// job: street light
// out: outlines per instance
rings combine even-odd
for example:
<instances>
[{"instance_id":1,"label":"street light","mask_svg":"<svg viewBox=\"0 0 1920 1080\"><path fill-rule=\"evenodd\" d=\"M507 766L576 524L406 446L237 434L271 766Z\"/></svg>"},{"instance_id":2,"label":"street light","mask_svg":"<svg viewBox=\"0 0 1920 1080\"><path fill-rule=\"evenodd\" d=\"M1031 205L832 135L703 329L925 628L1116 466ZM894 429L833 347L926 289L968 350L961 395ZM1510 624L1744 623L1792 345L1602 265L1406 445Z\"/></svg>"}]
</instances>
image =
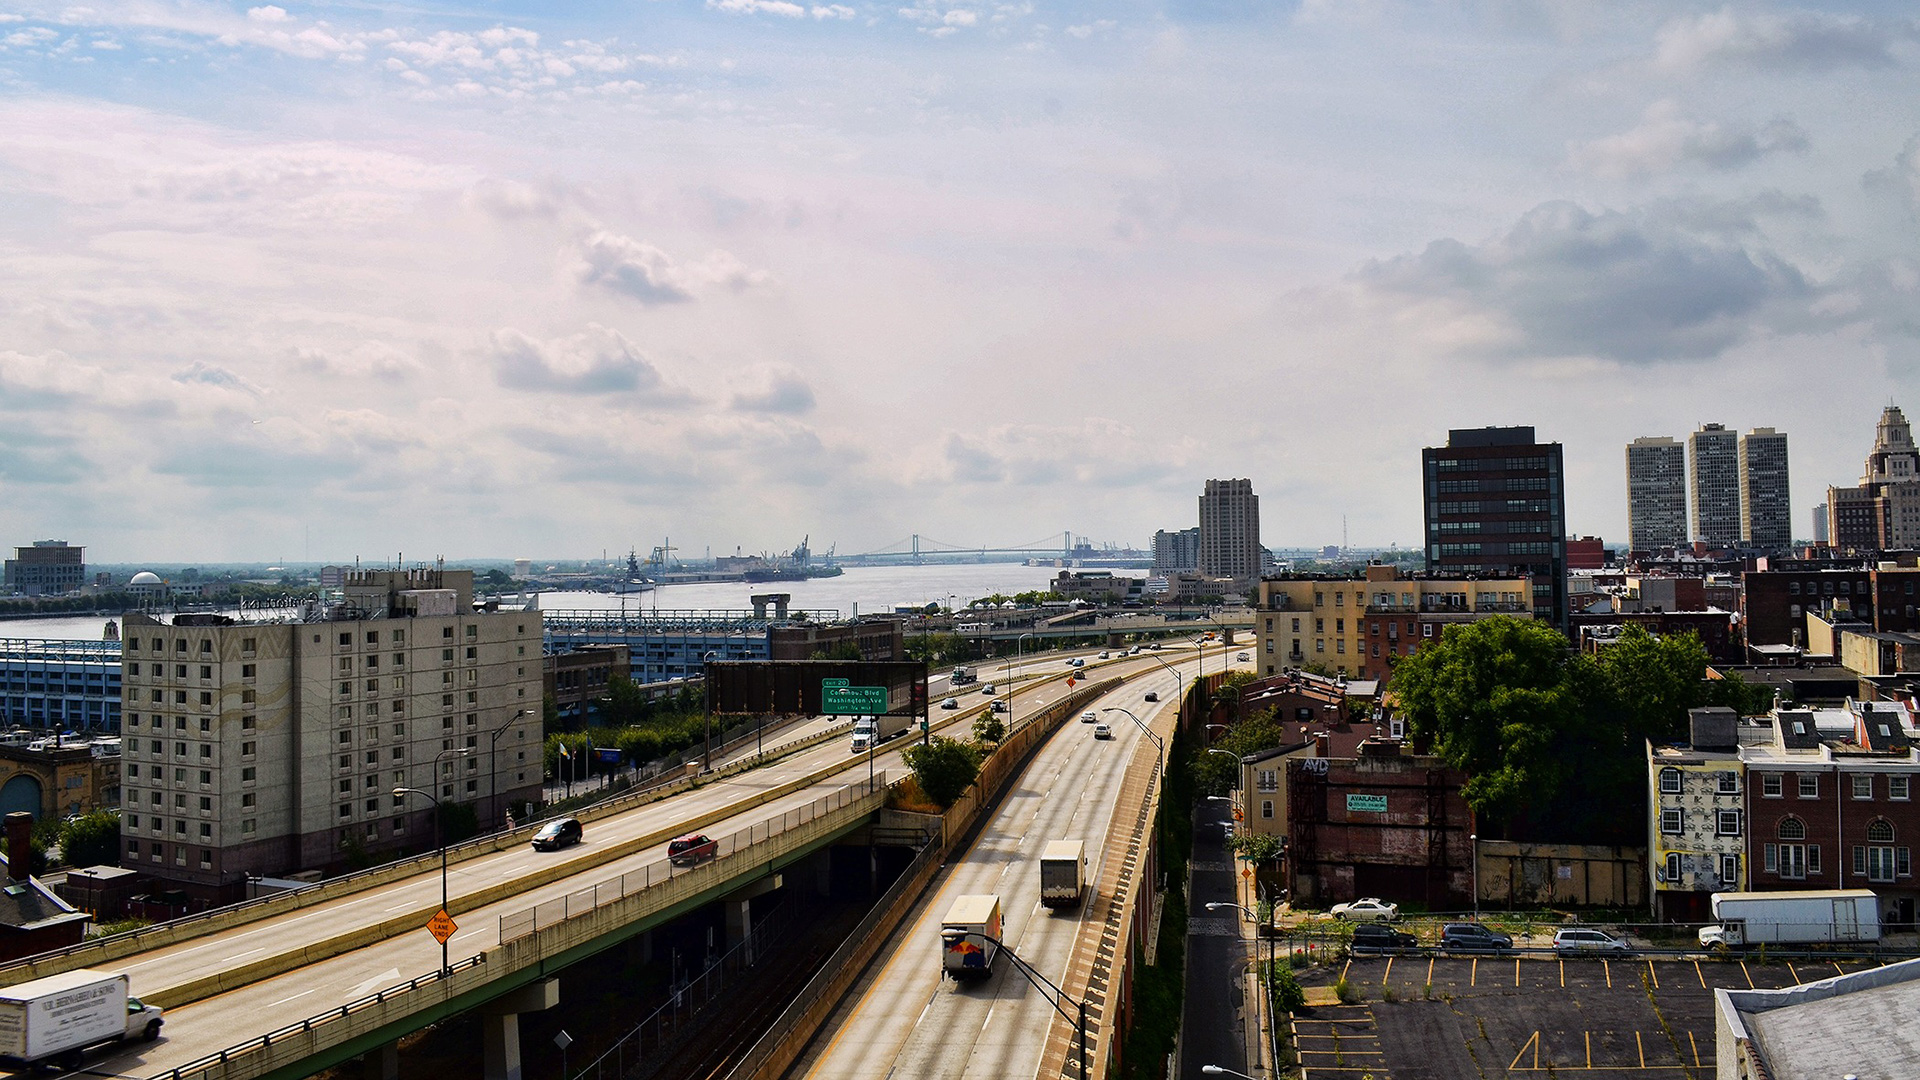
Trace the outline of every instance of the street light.
<instances>
[{"instance_id":1,"label":"street light","mask_svg":"<svg viewBox=\"0 0 1920 1080\"><path fill-rule=\"evenodd\" d=\"M986 934L957 927L942 929L942 945L949 949L970 937L992 944L999 952L1004 952L1027 980L1038 990L1051 991L1054 996L1050 1003L1063 1018L1076 1025L1079 1051L1079 1073L1081 1080L1086 1080L1088 1073L1086 1001L1071 998L1065 991L1032 967L1003 942ZM1076 1006L1077 1016L1067 1013L1061 1001L1071 1002Z\"/></svg>"},{"instance_id":2,"label":"street light","mask_svg":"<svg viewBox=\"0 0 1920 1080\"><path fill-rule=\"evenodd\" d=\"M1275 935L1271 926L1264 925L1262 918L1257 912L1238 903L1208 902L1204 907L1209 911L1225 908L1234 908L1256 924L1256 934L1265 938L1267 946L1267 967L1262 979L1262 986L1265 991L1267 1016L1270 1027L1278 1025L1272 1010L1272 982L1276 976ZM1203 1066L1203 1072L1230 1072L1217 1066ZM1230 1073L1237 1076L1242 1074Z\"/></svg>"},{"instance_id":3,"label":"street light","mask_svg":"<svg viewBox=\"0 0 1920 1080\"><path fill-rule=\"evenodd\" d=\"M1166 749L1165 742L1144 723L1130 711L1122 707L1107 707L1102 709L1103 712L1120 712L1128 716L1131 721L1144 733L1156 743L1160 754L1160 762L1164 763L1166 759Z\"/></svg>"},{"instance_id":4,"label":"street light","mask_svg":"<svg viewBox=\"0 0 1920 1080\"><path fill-rule=\"evenodd\" d=\"M1016 662L1015 677L1008 680L1008 716L1007 727L1009 734L1015 729L1014 694L1014 683L1023 671L1022 657L1024 640L1035 635L1031 633L1022 633L1016 639Z\"/></svg>"},{"instance_id":5,"label":"street light","mask_svg":"<svg viewBox=\"0 0 1920 1080\"><path fill-rule=\"evenodd\" d=\"M1242 1078L1242 1080L1256 1080L1254 1078L1242 1073L1212 1064L1203 1064L1201 1070L1204 1074L1213 1075L1225 1075Z\"/></svg>"},{"instance_id":6,"label":"street light","mask_svg":"<svg viewBox=\"0 0 1920 1080\"><path fill-rule=\"evenodd\" d=\"M1148 658L1159 664L1176 678L1176 701L1183 703L1185 698L1180 689L1184 678L1179 671L1157 656L1149 656Z\"/></svg>"},{"instance_id":7,"label":"street light","mask_svg":"<svg viewBox=\"0 0 1920 1080\"><path fill-rule=\"evenodd\" d=\"M439 849L441 862L442 901L441 912L446 913L448 906L448 882L447 853L441 820L441 805L438 797L431 792L417 788L395 787L392 793L394 797L403 799L406 794L416 794L428 798L433 805L436 845ZM443 749L435 758L434 769L436 780L440 771L440 759L450 753L463 757L469 752L467 747ZM441 973L444 978L451 974L448 941L442 941L442 965Z\"/></svg>"},{"instance_id":8,"label":"street light","mask_svg":"<svg viewBox=\"0 0 1920 1080\"><path fill-rule=\"evenodd\" d=\"M1480 917L1479 900L1477 881L1477 832L1469 835L1471 850L1471 875L1473 898L1474 918L1477 923Z\"/></svg>"},{"instance_id":9,"label":"street light","mask_svg":"<svg viewBox=\"0 0 1920 1080\"><path fill-rule=\"evenodd\" d=\"M497 742L502 735L522 718L533 713L532 709L524 708L519 710L506 722L489 732L489 795L488 806L489 816L497 821L501 820L497 799L497 775L496 756Z\"/></svg>"},{"instance_id":10,"label":"street light","mask_svg":"<svg viewBox=\"0 0 1920 1080\"><path fill-rule=\"evenodd\" d=\"M703 755L703 772L711 772L711 729L712 717L710 712L704 712ZM717 651L709 651L702 656L703 665L702 673L705 678L705 665L719 655Z\"/></svg>"}]
</instances>

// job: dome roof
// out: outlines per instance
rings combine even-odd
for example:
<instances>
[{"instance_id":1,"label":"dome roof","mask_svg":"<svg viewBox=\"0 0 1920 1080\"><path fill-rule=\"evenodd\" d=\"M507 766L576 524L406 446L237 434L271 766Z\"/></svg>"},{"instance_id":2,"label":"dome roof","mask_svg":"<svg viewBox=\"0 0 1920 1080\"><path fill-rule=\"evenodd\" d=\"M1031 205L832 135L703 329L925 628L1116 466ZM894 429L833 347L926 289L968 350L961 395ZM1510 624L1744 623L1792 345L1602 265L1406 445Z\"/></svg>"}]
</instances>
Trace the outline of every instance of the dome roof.
<instances>
[{"instance_id":1,"label":"dome roof","mask_svg":"<svg viewBox=\"0 0 1920 1080\"><path fill-rule=\"evenodd\" d=\"M157 585L162 583L162 579L157 575L151 572L144 571L136 574L130 579L129 585Z\"/></svg>"}]
</instances>

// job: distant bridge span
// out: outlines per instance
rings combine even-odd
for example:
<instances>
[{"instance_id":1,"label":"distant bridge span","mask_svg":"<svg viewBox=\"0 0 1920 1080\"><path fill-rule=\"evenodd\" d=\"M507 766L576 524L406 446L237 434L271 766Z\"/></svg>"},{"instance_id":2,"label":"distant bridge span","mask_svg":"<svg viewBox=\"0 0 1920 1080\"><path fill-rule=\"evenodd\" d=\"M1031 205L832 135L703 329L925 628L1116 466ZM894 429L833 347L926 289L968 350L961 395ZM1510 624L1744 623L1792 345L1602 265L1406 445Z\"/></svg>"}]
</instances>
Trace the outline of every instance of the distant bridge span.
<instances>
[{"instance_id":1,"label":"distant bridge span","mask_svg":"<svg viewBox=\"0 0 1920 1080\"><path fill-rule=\"evenodd\" d=\"M1071 557L1076 548L1073 530L1064 530L1057 542L1047 538L1009 546L976 546L952 544L918 534L892 542L876 550L850 555L835 555L836 560L903 560L918 562L930 557L957 556L990 556L994 555ZM1087 543L1082 536L1081 545Z\"/></svg>"}]
</instances>

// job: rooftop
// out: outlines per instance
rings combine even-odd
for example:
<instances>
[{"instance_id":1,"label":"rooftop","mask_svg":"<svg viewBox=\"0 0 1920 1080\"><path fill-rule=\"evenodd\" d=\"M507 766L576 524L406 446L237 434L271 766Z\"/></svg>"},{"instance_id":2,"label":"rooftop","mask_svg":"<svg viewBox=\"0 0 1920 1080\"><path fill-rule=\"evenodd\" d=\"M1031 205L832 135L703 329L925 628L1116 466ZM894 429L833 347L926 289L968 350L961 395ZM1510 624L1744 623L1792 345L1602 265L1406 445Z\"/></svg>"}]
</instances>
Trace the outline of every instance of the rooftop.
<instances>
[{"instance_id":1,"label":"rooftop","mask_svg":"<svg viewBox=\"0 0 1920 1080\"><path fill-rule=\"evenodd\" d=\"M1781 990L1716 990L1715 995L1719 1026L1730 1030L1736 1040L1748 1040L1767 1074L1777 1077L1856 1077L1860 1080L1897 1080L1920 1075L1920 1028L1909 1022L1920 1006L1920 959L1903 962Z\"/></svg>"}]
</instances>

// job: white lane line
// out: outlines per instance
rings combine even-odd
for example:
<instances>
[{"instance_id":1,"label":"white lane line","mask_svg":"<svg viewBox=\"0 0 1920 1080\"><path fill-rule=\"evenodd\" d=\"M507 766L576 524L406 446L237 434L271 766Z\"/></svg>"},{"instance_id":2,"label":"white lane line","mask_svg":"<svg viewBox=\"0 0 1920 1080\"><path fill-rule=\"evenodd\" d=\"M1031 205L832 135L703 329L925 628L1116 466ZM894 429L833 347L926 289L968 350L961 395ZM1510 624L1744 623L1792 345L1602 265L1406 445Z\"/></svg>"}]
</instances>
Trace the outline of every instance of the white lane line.
<instances>
[{"instance_id":1,"label":"white lane line","mask_svg":"<svg viewBox=\"0 0 1920 1080\"><path fill-rule=\"evenodd\" d=\"M313 988L270 1003L266 1006L269 1008L292 1001L318 991L318 987Z\"/></svg>"},{"instance_id":2,"label":"white lane line","mask_svg":"<svg viewBox=\"0 0 1920 1080\"><path fill-rule=\"evenodd\" d=\"M257 948L247 951L230 955L225 958L223 962L229 963L264 952L265 948Z\"/></svg>"}]
</instances>

